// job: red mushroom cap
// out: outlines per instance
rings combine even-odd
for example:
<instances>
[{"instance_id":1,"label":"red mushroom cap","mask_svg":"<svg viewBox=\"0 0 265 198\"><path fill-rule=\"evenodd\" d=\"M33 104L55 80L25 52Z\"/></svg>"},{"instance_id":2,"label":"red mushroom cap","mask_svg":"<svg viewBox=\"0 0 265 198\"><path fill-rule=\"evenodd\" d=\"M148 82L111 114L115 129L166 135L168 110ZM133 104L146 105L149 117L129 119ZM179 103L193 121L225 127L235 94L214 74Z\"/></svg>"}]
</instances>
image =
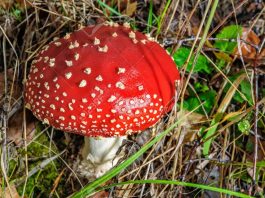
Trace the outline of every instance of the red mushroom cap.
<instances>
[{"instance_id":1,"label":"red mushroom cap","mask_svg":"<svg viewBox=\"0 0 265 198\"><path fill-rule=\"evenodd\" d=\"M37 56L33 62L26 85L25 94L25 101L36 117L44 122L49 124L58 129L65 131L77 133L87 136L101 136L105 137L118 136L122 136L143 130L155 124L165 112L172 108L175 89L175 81L180 79L178 71L174 63L171 58L162 47L151 38L139 32L131 30L127 25L120 26L114 23L99 25L82 29L70 34L47 45Z\"/></svg>"}]
</instances>

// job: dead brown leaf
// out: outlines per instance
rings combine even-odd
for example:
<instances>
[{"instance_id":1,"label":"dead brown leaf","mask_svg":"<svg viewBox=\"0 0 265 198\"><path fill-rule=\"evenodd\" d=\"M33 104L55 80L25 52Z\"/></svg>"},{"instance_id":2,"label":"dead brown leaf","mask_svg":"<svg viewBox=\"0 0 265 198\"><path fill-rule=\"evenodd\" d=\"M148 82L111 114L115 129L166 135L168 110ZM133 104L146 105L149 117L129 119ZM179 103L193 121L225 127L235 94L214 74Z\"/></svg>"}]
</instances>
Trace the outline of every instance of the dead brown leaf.
<instances>
[{"instance_id":1,"label":"dead brown leaf","mask_svg":"<svg viewBox=\"0 0 265 198\"><path fill-rule=\"evenodd\" d=\"M135 15L133 14L136 12L137 6L137 2L135 1L136 2L132 2L128 1L127 4L126 9L124 13L125 14L129 16Z\"/></svg>"},{"instance_id":2,"label":"dead brown leaf","mask_svg":"<svg viewBox=\"0 0 265 198\"><path fill-rule=\"evenodd\" d=\"M135 0L125 0L121 1L115 0L111 0L113 1L106 1L106 4L110 6L111 8L113 5L117 5L118 9L118 11L125 15L131 16L135 14L137 7L137 1ZM108 10L106 10L106 13L110 14L110 11Z\"/></svg>"},{"instance_id":3,"label":"dead brown leaf","mask_svg":"<svg viewBox=\"0 0 265 198\"><path fill-rule=\"evenodd\" d=\"M6 10L11 8L11 7L14 3L14 1L12 0L1 0L0 3L0 8L6 9Z\"/></svg>"},{"instance_id":4,"label":"dead brown leaf","mask_svg":"<svg viewBox=\"0 0 265 198\"><path fill-rule=\"evenodd\" d=\"M257 56L257 61L258 65L265 65L265 48L263 48L259 54Z\"/></svg>"},{"instance_id":5,"label":"dead brown leaf","mask_svg":"<svg viewBox=\"0 0 265 198\"><path fill-rule=\"evenodd\" d=\"M105 191L101 191L99 192L98 192L91 196L88 197L90 198L104 198L109 197L109 193Z\"/></svg>"},{"instance_id":6,"label":"dead brown leaf","mask_svg":"<svg viewBox=\"0 0 265 198\"><path fill-rule=\"evenodd\" d=\"M185 110L184 110L181 112L177 113L178 118L180 118L183 120L180 124L182 128L182 130L185 134L184 142L189 142L194 141L197 137L197 133L201 125L201 123L205 121L206 119L206 117L200 114L194 112L189 114L190 115L186 116L189 112Z\"/></svg>"},{"instance_id":7,"label":"dead brown leaf","mask_svg":"<svg viewBox=\"0 0 265 198\"><path fill-rule=\"evenodd\" d=\"M246 62L251 62L255 61L256 65L255 63L255 66L258 66L264 63L265 57L265 49L262 49L260 54L254 46L258 46L260 43L261 42L260 39L255 32L248 28L243 28L242 33L241 39L244 40L240 43L240 47L235 49L234 54L235 56L240 57L241 54L243 58ZM253 65L254 67L254 64L252 64Z\"/></svg>"},{"instance_id":8,"label":"dead brown leaf","mask_svg":"<svg viewBox=\"0 0 265 198\"><path fill-rule=\"evenodd\" d=\"M14 142L16 145L21 146L23 142L23 127L22 129L23 123L23 110L19 110L16 114L13 115L9 121L8 126L9 124L7 136L8 140ZM32 115L28 115L30 116L27 116L27 126L26 131L27 137L27 141L29 141L33 139L35 132L35 123L33 118Z\"/></svg>"},{"instance_id":9,"label":"dead brown leaf","mask_svg":"<svg viewBox=\"0 0 265 198\"><path fill-rule=\"evenodd\" d=\"M10 189L9 188L5 188L3 192L2 193L2 188L0 188L0 195L1 195L6 198L20 198L20 197L17 191L15 186L13 184L12 186L11 184Z\"/></svg>"}]
</instances>

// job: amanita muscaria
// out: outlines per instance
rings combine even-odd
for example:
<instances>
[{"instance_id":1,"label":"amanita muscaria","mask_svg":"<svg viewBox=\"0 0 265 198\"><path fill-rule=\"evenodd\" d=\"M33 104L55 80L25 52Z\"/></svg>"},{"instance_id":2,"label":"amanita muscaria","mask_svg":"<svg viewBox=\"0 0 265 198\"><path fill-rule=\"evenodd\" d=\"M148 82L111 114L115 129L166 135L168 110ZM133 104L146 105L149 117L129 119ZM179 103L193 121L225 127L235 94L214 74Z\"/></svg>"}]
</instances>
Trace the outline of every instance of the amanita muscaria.
<instances>
[{"instance_id":1,"label":"amanita muscaria","mask_svg":"<svg viewBox=\"0 0 265 198\"><path fill-rule=\"evenodd\" d=\"M150 37L130 28L128 24L120 25L111 22L100 25L86 27L52 42L43 48L36 57L32 64L25 87L25 99L26 105L38 119L62 131L75 133L85 136L85 144L82 151L83 160L81 164L87 171L85 175L89 177L93 176L98 177L111 168L117 161L116 153L125 137L131 134L140 132L156 124L164 114L168 112L174 104L175 84L180 79L178 71L172 59L161 46Z\"/></svg>"}]
</instances>

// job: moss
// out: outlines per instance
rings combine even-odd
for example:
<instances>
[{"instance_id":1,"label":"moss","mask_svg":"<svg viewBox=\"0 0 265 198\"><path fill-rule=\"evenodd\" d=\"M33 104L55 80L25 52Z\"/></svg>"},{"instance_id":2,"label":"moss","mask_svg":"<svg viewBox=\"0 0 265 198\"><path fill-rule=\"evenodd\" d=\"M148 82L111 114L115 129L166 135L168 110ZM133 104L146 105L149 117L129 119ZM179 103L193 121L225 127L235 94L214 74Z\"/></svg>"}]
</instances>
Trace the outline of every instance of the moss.
<instances>
[{"instance_id":1,"label":"moss","mask_svg":"<svg viewBox=\"0 0 265 198\"><path fill-rule=\"evenodd\" d=\"M53 183L59 174L58 168L60 164L58 160L54 160L52 161L41 169L39 166L43 161L53 156L55 151L57 154L57 149L53 146L51 146L51 152L49 148L50 146L50 141L46 133L40 134L40 130L38 129L35 137L37 137L27 148L28 160L29 168L29 172L32 170L37 168L38 170L37 172L28 178L25 190L25 197L34 197L39 196L44 197L48 197L53 187ZM23 184L17 189L21 196L23 192ZM25 153L25 150L21 152Z\"/></svg>"}]
</instances>

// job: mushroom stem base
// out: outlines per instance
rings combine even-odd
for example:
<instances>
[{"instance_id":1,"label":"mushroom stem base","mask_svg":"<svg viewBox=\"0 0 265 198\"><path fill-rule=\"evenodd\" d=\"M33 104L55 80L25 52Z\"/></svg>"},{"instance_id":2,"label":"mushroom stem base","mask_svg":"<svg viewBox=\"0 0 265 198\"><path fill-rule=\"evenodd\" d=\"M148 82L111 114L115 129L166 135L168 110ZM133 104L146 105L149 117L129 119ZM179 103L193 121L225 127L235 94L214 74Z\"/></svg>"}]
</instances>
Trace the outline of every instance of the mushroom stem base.
<instances>
[{"instance_id":1,"label":"mushroom stem base","mask_svg":"<svg viewBox=\"0 0 265 198\"><path fill-rule=\"evenodd\" d=\"M80 164L78 169L81 175L86 177L89 178L96 178L101 176L104 174L114 166L116 165L118 161L123 155L123 151L121 151L118 155L117 152L122 144L122 141L127 138L124 136L122 137L99 138L89 137L85 137L85 141L84 145L82 149L82 157L83 159Z\"/></svg>"}]
</instances>

